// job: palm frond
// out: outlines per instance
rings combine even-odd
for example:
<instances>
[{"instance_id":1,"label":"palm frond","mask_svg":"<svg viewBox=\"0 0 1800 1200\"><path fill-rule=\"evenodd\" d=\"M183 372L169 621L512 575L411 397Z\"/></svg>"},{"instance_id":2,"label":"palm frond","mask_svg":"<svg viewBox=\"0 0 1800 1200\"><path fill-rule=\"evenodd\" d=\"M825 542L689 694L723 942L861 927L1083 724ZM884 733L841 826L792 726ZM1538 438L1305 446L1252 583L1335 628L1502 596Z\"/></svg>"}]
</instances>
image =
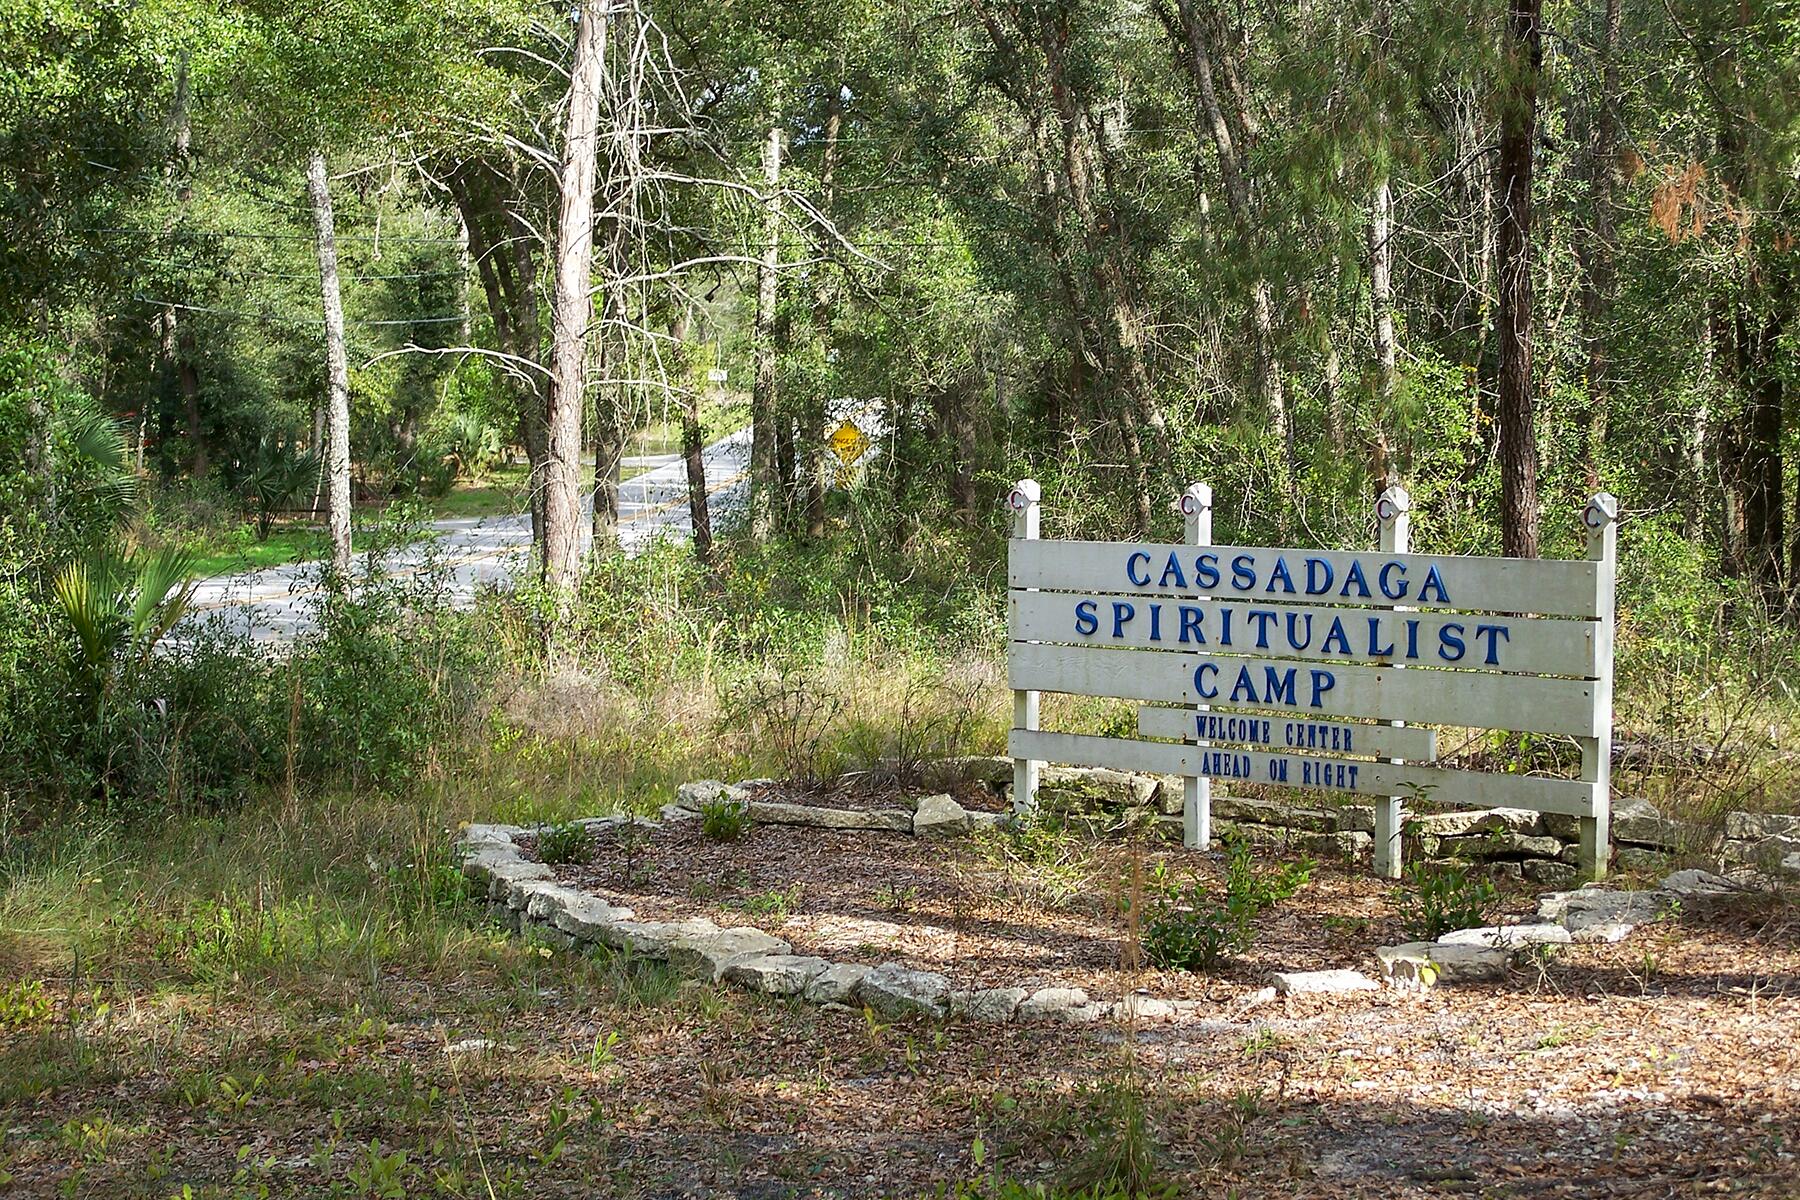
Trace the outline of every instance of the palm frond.
<instances>
[{"instance_id":1,"label":"palm frond","mask_svg":"<svg viewBox=\"0 0 1800 1200\"><path fill-rule=\"evenodd\" d=\"M166 548L158 553L143 559L137 564L133 605L129 618L129 628L142 653L147 653L186 614L196 586L193 577L194 555L189 551Z\"/></svg>"}]
</instances>

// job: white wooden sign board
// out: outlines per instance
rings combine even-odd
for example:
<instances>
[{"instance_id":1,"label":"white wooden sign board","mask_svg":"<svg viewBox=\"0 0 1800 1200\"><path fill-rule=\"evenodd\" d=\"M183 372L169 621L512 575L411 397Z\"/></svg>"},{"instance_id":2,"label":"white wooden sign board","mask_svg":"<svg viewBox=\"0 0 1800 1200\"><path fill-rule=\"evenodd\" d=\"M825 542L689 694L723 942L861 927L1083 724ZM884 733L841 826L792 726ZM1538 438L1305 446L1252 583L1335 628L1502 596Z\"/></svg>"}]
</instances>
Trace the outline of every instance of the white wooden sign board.
<instances>
[{"instance_id":1,"label":"white wooden sign board","mask_svg":"<svg viewBox=\"0 0 1800 1200\"><path fill-rule=\"evenodd\" d=\"M1182 775L1186 843L1210 843L1210 778L1376 796L1375 865L1381 875L1398 876L1403 802L1409 794L1463 807L1515 807L1580 818L1582 867L1595 879L1604 876L1609 848L1609 777L1617 504L1609 494L1593 497L1584 511L1589 557L1574 561L1419 555L1408 553L1409 502L1403 488L1388 488L1377 505L1381 548L1368 552L1212 546L1210 487L1196 483L1182 498L1188 541L1179 545L1039 540L1039 486L1025 479L1010 494L1015 526L1009 548L1009 677L1014 696L1015 805L1034 804L1039 764L1048 761ZM1573 736L1583 749L1578 780L1436 766L1436 738L1419 723ZM1141 700L1138 740L1040 730L1039 695L1045 691Z\"/></svg>"}]
</instances>

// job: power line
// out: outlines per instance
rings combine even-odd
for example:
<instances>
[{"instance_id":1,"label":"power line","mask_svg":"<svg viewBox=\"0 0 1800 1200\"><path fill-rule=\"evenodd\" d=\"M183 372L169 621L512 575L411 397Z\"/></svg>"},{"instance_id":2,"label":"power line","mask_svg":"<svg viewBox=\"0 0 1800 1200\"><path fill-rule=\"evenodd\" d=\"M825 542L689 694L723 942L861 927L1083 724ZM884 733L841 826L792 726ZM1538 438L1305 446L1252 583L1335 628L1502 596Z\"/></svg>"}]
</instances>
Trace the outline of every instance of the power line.
<instances>
[{"instance_id":1,"label":"power line","mask_svg":"<svg viewBox=\"0 0 1800 1200\"><path fill-rule=\"evenodd\" d=\"M306 325L323 322L323 317L294 318L273 314L178 303L137 296L134 300L151 306L281 324ZM366 327L374 327L459 322L466 320L462 314L453 315L379 320L348 320L344 324Z\"/></svg>"},{"instance_id":2,"label":"power line","mask_svg":"<svg viewBox=\"0 0 1800 1200\"><path fill-rule=\"evenodd\" d=\"M314 237L308 235L219 230L186 229L181 232L197 236L214 237L233 237L260 240L314 242ZM381 241L422 244L461 245L459 238L439 238L383 234L378 236L366 234L339 233L335 235L338 240L377 242ZM129 227L79 227L70 231L76 233L121 233L142 235L150 231Z\"/></svg>"}]
</instances>

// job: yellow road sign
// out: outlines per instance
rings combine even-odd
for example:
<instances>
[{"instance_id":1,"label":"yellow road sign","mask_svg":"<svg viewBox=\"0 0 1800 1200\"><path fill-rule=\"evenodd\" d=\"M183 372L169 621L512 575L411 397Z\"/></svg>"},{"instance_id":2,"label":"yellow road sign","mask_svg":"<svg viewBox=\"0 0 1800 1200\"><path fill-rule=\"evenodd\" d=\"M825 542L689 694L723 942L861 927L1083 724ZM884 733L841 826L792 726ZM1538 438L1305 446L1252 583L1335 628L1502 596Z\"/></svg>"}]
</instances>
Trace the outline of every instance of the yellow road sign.
<instances>
[{"instance_id":1,"label":"yellow road sign","mask_svg":"<svg viewBox=\"0 0 1800 1200\"><path fill-rule=\"evenodd\" d=\"M831 434L828 440L832 450L846 467L855 462L867 452L871 444L867 435L851 421L845 419Z\"/></svg>"}]
</instances>

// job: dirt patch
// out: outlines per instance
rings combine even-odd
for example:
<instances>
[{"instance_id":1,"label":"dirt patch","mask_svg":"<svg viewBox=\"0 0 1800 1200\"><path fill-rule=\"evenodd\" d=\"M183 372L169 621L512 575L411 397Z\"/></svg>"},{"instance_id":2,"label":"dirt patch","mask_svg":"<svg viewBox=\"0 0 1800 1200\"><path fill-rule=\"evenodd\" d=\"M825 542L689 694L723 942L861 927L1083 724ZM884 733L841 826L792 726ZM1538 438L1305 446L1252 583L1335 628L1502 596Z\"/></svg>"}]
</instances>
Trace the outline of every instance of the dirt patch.
<instances>
[{"instance_id":1,"label":"dirt patch","mask_svg":"<svg viewBox=\"0 0 1800 1200\"><path fill-rule=\"evenodd\" d=\"M1305 889L1260 917L1255 947L1210 976L1132 968L1128 897L1162 864L1174 877L1197 876L1216 889L1223 886L1220 853L1191 854L1160 840L1135 845L1064 838L1023 851L1004 834L987 831L966 839L928 840L897 832L846 831L757 823L735 842L715 842L691 819L628 832L618 827L597 832L583 861L554 866L558 880L633 908L640 919L666 921L701 916L725 925L751 925L791 942L798 953L873 965L887 960L944 974L958 987L1078 985L1104 1000L1144 987L1165 998L1229 1000L1263 984L1271 971L1344 967L1371 970L1373 947L1408 940L1390 905L1390 887L1355 866L1318 862ZM1518 916L1533 911L1534 893L1516 890L1504 898L1505 911ZM769 790L758 797L793 801L801 797ZM897 793L888 793L875 807L895 807Z\"/></svg>"}]
</instances>

